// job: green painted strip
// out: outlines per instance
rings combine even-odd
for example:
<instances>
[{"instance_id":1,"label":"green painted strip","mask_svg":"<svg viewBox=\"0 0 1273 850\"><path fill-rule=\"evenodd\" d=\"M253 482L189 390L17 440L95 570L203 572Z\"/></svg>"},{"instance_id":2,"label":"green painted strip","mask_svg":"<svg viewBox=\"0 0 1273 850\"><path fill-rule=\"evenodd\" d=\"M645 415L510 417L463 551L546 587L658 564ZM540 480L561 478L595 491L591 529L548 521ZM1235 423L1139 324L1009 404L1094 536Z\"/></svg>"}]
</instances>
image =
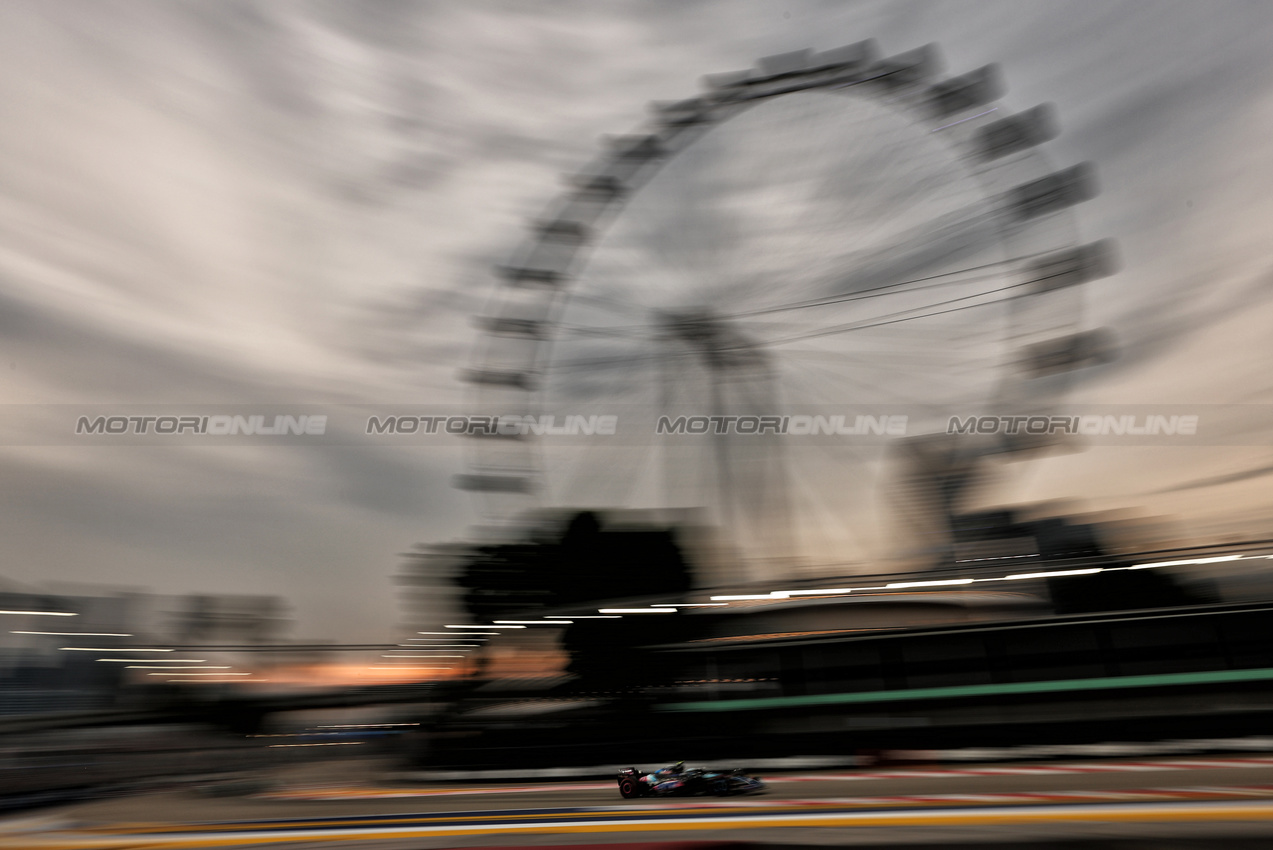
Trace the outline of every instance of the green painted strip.
<instances>
[{"instance_id":1,"label":"green painted strip","mask_svg":"<svg viewBox=\"0 0 1273 850\"><path fill-rule=\"evenodd\" d=\"M965 686L934 687L854 693L669 703L657 706L658 710L669 712L737 711L838 704L869 703L904 700L908 701L946 698L1131 688L1269 680L1273 680L1273 668L1109 677Z\"/></svg>"}]
</instances>

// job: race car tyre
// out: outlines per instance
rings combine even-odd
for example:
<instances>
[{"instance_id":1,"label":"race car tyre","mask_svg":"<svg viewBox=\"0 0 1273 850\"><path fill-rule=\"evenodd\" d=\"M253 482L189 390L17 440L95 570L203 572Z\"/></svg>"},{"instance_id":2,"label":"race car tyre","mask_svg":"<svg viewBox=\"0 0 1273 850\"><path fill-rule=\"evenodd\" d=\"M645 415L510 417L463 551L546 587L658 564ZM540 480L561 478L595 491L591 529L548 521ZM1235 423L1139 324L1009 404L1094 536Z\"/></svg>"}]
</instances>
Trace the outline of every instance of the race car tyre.
<instances>
[{"instance_id":1,"label":"race car tyre","mask_svg":"<svg viewBox=\"0 0 1273 850\"><path fill-rule=\"evenodd\" d=\"M618 784L620 792L623 798L628 799L635 798L640 796L640 790L636 782L630 779L625 779Z\"/></svg>"}]
</instances>

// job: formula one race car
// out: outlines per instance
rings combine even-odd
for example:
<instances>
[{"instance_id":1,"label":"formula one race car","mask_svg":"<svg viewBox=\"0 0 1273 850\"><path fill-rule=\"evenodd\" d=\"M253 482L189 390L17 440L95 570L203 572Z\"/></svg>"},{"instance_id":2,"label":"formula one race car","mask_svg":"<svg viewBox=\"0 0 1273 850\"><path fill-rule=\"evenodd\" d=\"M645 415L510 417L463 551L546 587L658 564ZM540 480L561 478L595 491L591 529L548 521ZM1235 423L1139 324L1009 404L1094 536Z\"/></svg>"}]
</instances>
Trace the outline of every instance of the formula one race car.
<instances>
[{"instance_id":1,"label":"formula one race car","mask_svg":"<svg viewBox=\"0 0 1273 850\"><path fill-rule=\"evenodd\" d=\"M742 769L726 770L712 770L704 768L686 768L683 761L676 764L643 775L635 766L618 771L617 780L620 792L623 798L706 795L725 796L763 792L768 789L760 778L745 775Z\"/></svg>"}]
</instances>

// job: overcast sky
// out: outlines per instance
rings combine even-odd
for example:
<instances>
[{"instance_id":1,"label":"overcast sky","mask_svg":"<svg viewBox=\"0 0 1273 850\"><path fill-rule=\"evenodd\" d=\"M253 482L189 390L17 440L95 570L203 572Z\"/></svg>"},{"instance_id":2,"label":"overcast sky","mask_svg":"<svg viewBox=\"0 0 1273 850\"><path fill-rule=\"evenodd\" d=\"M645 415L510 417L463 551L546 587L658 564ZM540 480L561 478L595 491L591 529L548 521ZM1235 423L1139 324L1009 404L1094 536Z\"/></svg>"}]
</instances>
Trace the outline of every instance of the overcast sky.
<instances>
[{"instance_id":1,"label":"overcast sky","mask_svg":"<svg viewBox=\"0 0 1273 850\"><path fill-rule=\"evenodd\" d=\"M494 284L489 272L605 133L628 133L644 119L646 103L696 95L703 74L746 68L761 56L875 39L887 55L936 41L952 74L999 62L1014 110L1054 102L1063 131L1048 149L1055 163L1096 162L1102 194L1080 212L1084 239L1117 238L1124 268L1088 294L1087 323L1116 329L1123 357L1075 387L1075 400L1097 404L1272 404L1273 164L1273 7L1264 2L559 2L126 2L35 0L0 5L0 399L30 430L0 449L0 587L48 587L59 581L187 592L268 593L290 599L303 637L382 641L397 616L391 577L412 544L460 539L477 518L469 497L450 488L465 459L456 449L386 447L33 445L49 405L462 404L468 391L455 377L473 350L473 323ZM1256 409L1250 446L1097 449L1040 463L1009 498L1078 500L1081 507L1166 513L1199 530L1231 517L1257 528L1268 515L1273 454Z\"/></svg>"}]
</instances>

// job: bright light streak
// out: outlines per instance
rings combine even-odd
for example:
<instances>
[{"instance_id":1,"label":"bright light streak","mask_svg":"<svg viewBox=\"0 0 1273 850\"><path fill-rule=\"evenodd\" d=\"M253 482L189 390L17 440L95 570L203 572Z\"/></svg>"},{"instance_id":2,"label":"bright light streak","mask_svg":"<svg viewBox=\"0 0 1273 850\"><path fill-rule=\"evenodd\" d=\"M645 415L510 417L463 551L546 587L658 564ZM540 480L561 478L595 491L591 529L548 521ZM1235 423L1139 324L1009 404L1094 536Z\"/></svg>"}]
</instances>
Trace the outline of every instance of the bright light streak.
<instances>
[{"instance_id":1,"label":"bright light streak","mask_svg":"<svg viewBox=\"0 0 1273 850\"><path fill-rule=\"evenodd\" d=\"M300 747L338 746L345 745L360 745L367 742L361 741L349 741L347 742L331 742L313 743L291 744L286 744L268 745L269 748Z\"/></svg>"},{"instance_id":2,"label":"bright light streak","mask_svg":"<svg viewBox=\"0 0 1273 850\"><path fill-rule=\"evenodd\" d=\"M526 621L494 621L495 625L506 626L510 626L519 624L528 625L562 625L569 624L573 621L566 619L544 619L546 620Z\"/></svg>"},{"instance_id":3,"label":"bright light streak","mask_svg":"<svg viewBox=\"0 0 1273 850\"><path fill-rule=\"evenodd\" d=\"M78 616L78 613L70 612L34 611L30 610L0 610L0 615L33 616Z\"/></svg>"},{"instance_id":4,"label":"bright light streak","mask_svg":"<svg viewBox=\"0 0 1273 850\"><path fill-rule=\"evenodd\" d=\"M784 597L775 597L770 594L745 594L741 595L729 595L715 596L709 597L714 601L719 601L723 602L736 601L767 600L778 598L786 598Z\"/></svg>"},{"instance_id":5,"label":"bright light streak","mask_svg":"<svg viewBox=\"0 0 1273 850\"><path fill-rule=\"evenodd\" d=\"M444 628L455 629L492 629L491 625L445 625ZM501 627L504 629L517 629L526 628L526 626L520 625L509 625ZM493 631L491 632L478 632L482 634L499 634L499 631Z\"/></svg>"},{"instance_id":6,"label":"bright light streak","mask_svg":"<svg viewBox=\"0 0 1273 850\"><path fill-rule=\"evenodd\" d=\"M122 651L133 652L170 652L175 651L171 648L148 648L126 647L114 647L110 648L100 647L95 648L89 647L60 647L59 650L64 651L114 652Z\"/></svg>"},{"instance_id":7,"label":"bright light streak","mask_svg":"<svg viewBox=\"0 0 1273 850\"><path fill-rule=\"evenodd\" d=\"M799 590L788 591L789 595L793 596L804 595L820 595L847 594L852 592L853 588L835 588L831 589Z\"/></svg>"},{"instance_id":8,"label":"bright light streak","mask_svg":"<svg viewBox=\"0 0 1273 850\"><path fill-rule=\"evenodd\" d=\"M1013 580L1043 578L1066 576L1095 574L1103 571L1103 568L1090 568L1086 569L1082 569L1059 571L1016 574L1007 576L1002 580Z\"/></svg>"},{"instance_id":9,"label":"bright light streak","mask_svg":"<svg viewBox=\"0 0 1273 850\"><path fill-rule=\"evenodd\" d=\"M598 609L599 613L604 614L672 614L676 613L675 609L661 608L663 609L649 608L610 608L606 609Z\"/></svg>"},{"instance_id":10,"label":"bright light streak","mask_svg":"<svg viewBox=\"0 0 1273 850\"><path fill-rule=\"evenodd\" d=\"M383 654L379 657L390 658L463 658L466 656L460 655L447 655L425 654L409 654L395 655Z\"/></svg>"},{"instance_id":11,"label":"bright light streak","mask_svg":"<svg viewBox=\"0 0 1273 850\"><path fill-rule=\"evenodd\" d=\"M728 607L726 603L657 603L650 606L658 608L664 607L671 608L693 608L716 607Z\"/></svg>"},{"instance_id":12,"label":"bright light streak","mask_svg":"<svg viewBox=\"0 0 1273 850\"><path fill-rule=\"evenodd\" d=\"M1134 570L1141 569L1173 566L1194 565L1232 561L1242 559L1243 555L1233 555L1229 556L1224 556L1205 558L1158 562L1143 564L1133 565L1128 568Z\"/></svg>"},{"instance_id":13,"label":"bright light streak","mask_svg":"<svg viewBox=\"0 0 1273 850\"><path fill-rule=\"evenodd\" d=\"M253 674L249 672L208 673L177 673L149 673L150 676L159 676L163 675L170 676L179 676L183 677L190 676L249 676Z\"/></svg>"},{"instance_id":14,"label":"bright light streak","mask_svg":"<svg viewBox=\"0 0 1273 850\"><path fill-rule=\"evenodd\" d=\"M140 662L144 663L153 660L145 658L100 658L95 661L102 662L120 662L133 663ZM174 662L196 663L205 661L205 659L192 659L164 658L163 661Z\"/></svg>"},{"instance_id":15,"label":"bright light streak","mask_svg":"<svg viewBox=\"0 0 1273 850\"><path fill-rule=\"evenodd\" d=\"M457 637L470 638L477 635L491 635L498 636L500 632L489 631L487 632L466 632L459 635L453 632L417 632L417 634L430 635L443 635L451 639L456 639Z\"/></svg>"},{"instance_id":16,"label":"bright light streak","mask_svg":"<svg viewBox=\"0 0 1273 850\"><path fill-rule=\"evenodd\" d=\"M408 644L400 644L397 646L414 649L425 649L464 648L480 648L479 644L442 644L434 646L427 646Z\"/></svg>"},{"instance_id":17,"label":"bright light streak","mask_svg":"<svg viewBox=\"0 0 1273 850\"><path fill-rule=\"evenodd\" d=\"M453 632L451 633L445 633L441 636L435 637L426 637L407 638L411 641L426 642L448 642L458 640L471 640L475 641L474 646L478 646L487 641L487 637L475 637L474 633L462 632Z\"/></svg>"},{"instance_id":18,"label":"bright light streak","mask_svg":"<svg viewBox=\"0 0 1273 850\"><path fill-rule=\"evenodd\" d=\"M885 586L886 589L896 589L918 587L955 585L963 585L972 583L974 579L951 579L949 580L941 580L914 582L905 582L891 583Z\"/></svg>"},{"instance_id":19,"label":"bright light streak","mask_svg":"<svg viewBox=\"0 0 1273 850\"><path fill-rule=\"evenodd\" d=\"M620 615L569 615L573 620L591 619L616 619L621 618ZM558 622L562 622L566 615L546 615L546 619L554 620Z\"/></svg>"},{"instance_id":20,"label":"bright light streak","mask_svg":"<svg viewBox=\"0 0 1273 850\"><path fill-rule=\"evenodd\" d=\"M65 636L107 636L130 637L135 635L122 633L90 633L68 632L53 632L35 631L13 630L9 633L15 634L36 635Z\"/></svg>"},{"instance_id":21,"label":"bright light streak","mask_svg":"<svg viewBox=\"0 0 1273 850\"><path fill-rule=\"evenodd\" d=\"M231 666L214 666L192 665L188 666L178 665L131 665L123 669L197 669L212 670L231 669Z\"/></svg>"}]
</instances>

